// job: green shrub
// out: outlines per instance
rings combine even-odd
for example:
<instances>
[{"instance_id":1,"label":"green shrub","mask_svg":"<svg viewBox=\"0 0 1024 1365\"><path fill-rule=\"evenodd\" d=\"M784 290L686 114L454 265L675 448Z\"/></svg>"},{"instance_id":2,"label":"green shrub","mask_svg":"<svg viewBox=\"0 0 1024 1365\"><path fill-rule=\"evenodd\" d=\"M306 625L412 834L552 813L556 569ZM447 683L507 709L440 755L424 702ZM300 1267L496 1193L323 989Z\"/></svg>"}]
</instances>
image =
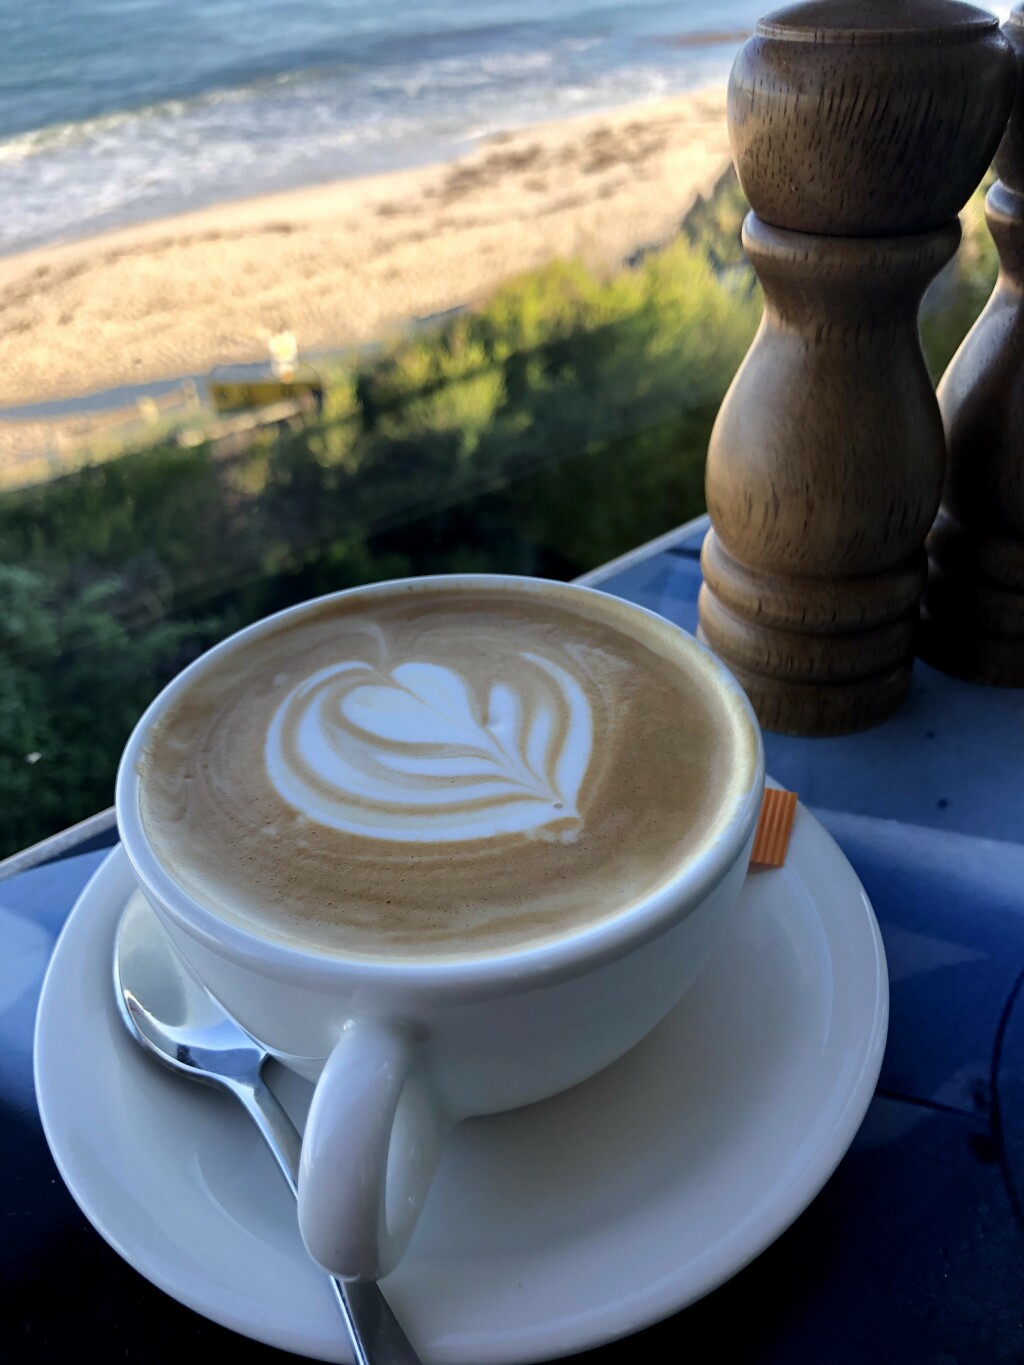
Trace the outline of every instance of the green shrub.
<instances>
[{"instance_id":1,"label":"green shrub","mask_svg":"<svg viewBox=\"0 0 1024 1365\"><path fill-rule=\"evenodd\" d=\"M111 802L117 757L137 717L161 685L193 657L209 638L229 623L198 622L185 625L157 618L130 630L122 619L126 584L112 575L78 583L71 592L32 568L0 565L0 756L0 808L3 812L3 843L6 853L31 843L52 830L81 819Z\"/></svg>"},{"instance_id":2,"label":"green shrub","mask_svg":"<svg viewBox=\"0 0 1024 1365\"><path fill-rule=\"evenodd\" d=\"M601 276L576 261L559 261L506 282L486 304L351 360L336 359L320 366L327 394L321 416L302 430L256 437L240 446L180 448L170 440L0 499L0 856L110 803L116 760L132 722L162 682L200 649L229 630L304 597L379 578L438 571L497 570L571 577L702 511L704 457L716 410L757 326L761 299L737 240L746 206L734 178L725 175L711 198L699 201L670 244L638 253L631 267ZM922 328L928 359L938 374L982 305L994 278L994 257L976 197L966 218L965 246L930 298Z\"/></svg>"}]
</instances>

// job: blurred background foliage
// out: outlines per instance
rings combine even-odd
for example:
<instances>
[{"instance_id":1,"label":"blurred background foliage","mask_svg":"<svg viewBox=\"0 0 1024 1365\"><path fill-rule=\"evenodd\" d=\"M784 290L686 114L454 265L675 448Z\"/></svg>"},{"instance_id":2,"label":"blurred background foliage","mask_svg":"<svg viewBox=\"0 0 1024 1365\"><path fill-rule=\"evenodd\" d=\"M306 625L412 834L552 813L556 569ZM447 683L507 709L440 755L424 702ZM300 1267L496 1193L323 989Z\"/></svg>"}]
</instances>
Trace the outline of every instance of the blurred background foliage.
<instances>
[{"instance_id":1,"label":"blurred background foliage","mask_svg":"<svg viewBox=\"0 0 1024 1365\"><path fill-rule=\"evenodd\" d=\"M717 408L755 332L761 309L759 290L738 242L746 205L730 171L708 199L698 201L671 242L638 250L619 270L599 275L570 260L509 280L484 306L319 368L327 388L322 412L300 429L184 448L170 439L0 497L0 857L110 804L117 758L131 726L157 689L210 643L251 620L315 594L404 574L478 570L570 578L703 511L704 455ZM921 336L932 372L939 376L989 294L997 267L978 192L964 216L965 244L925 301Z\"/></svg>"}]
</instances>

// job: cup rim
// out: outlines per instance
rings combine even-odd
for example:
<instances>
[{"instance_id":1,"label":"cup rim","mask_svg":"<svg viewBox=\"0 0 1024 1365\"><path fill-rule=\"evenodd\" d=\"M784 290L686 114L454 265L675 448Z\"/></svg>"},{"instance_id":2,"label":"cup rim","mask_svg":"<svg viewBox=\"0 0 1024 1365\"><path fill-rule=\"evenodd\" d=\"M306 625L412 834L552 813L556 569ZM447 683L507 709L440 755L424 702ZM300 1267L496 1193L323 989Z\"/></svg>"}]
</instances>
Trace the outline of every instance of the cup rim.
<instances>
[{"instance_id":1,"label":"cup rim","mask_svg":"<svg viewBox=\"0 0 1024 1365\"><path fill-rule=\"evenodd\" d=\"M136 724L122 754L116 777L115 804L121 841L144 894L190 936L212 952L269 978L327 988L357 976L363 985L460 994L498 986L524 987L579 973L621 956L654 936L676 918L682 918L721 881L753 838L764 785L764 751L760 728L745 692L720 659L697 638L657 612L591 587L528 576L474 573L435 575L386 580L326 594L266 616L221 641L180 672L149 705ZM736 749L747 766L746 781L739 785L712 846L695 855L648 893L620 911L566 933L503 952L429 958L349 956L336 950L321 952L265 936L212 909L183 888L150 846L141 817L137 764L154 724L195 677L237 646L275 628L285 616L295 618L334 599L391 595L395 590L422 591L451 585L551 593L564 597L600 599L604 616L640 617L675 649L682 647L722 685L733 717Z\"/></svg>"}]
</instances>

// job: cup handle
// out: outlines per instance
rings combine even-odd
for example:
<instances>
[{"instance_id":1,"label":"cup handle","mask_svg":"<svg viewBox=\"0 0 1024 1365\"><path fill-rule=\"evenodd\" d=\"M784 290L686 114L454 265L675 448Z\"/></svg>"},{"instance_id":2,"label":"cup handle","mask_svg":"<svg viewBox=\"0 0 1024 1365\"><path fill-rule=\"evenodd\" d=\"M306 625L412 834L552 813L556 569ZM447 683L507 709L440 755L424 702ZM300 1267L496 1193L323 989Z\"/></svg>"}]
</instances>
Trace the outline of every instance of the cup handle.
<instances>
[{"instance_id":1,"label":"cup handle","mask_svg":"<svg viewBox=\"0 0 1024 1365\"><path fill-rule=\"evenodd\" d=\"M299 1227L308 1252L327 1272L344 1280L380 1280L392 1270L405 1249L421 1211L450 1124L424 1075L419 1048L401 1027L378 1021L348 1020L317 1084L303 1136L298 1185Z\"/></svg>"}]
</instances>

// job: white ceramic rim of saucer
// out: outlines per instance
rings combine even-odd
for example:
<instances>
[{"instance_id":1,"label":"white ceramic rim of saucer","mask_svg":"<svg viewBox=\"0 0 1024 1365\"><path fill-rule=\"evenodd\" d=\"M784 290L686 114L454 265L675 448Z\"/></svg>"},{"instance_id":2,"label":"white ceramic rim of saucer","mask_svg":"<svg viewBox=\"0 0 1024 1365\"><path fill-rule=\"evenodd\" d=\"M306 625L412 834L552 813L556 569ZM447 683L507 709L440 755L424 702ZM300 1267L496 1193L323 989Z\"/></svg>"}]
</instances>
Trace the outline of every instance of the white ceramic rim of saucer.
<instances>
[{"instance_id":1,"label":"white ceramic rim of saucer","mask_svg":"<svg viewBox=\"0 0 1024 1365\"><path fill-rule=\"evenodd\" d=\"M697 1259L684 1260L688 1196L666 1189L660 1241L641 1247L638 1232L625 1236L620 1256L642 1253L659 1268L640 1291L622 1295L620 1258L595 1274L591 1236L540 1248L542 1290L529 1285L481 1310L497 1317L489 1332L443 1342L423 1351L425 1359L471 1365L507 1365L562 1356L626 1335L684 1308L728 1279L773 1242L812 1201L849 1148L870 1102L881 1064L888 1021L888 983L881 937L869 902L845 856L813 817L799 807L787 869L749 879L769 903L801 897L825 945L828 998L841 998L840 1018L829 1017L827 1051L799 1084L817 1087L807 1114L791 1135L799 1156L792 1170L758 1173L764 1189L757 1206L719 1230L719 1240ZM116 919L134 881L124 852L116 849L94 875L67 920L44 984L36 1030L36 1087L44 1129L62 1175L86 1216L120 1255L160 1288L206 1317L256 1339L320 1359L349 1360L329 1296L324 1292L322 1314L288 1315L270 1292L257 1292L243 1259L257 1241L244 1223L217 1205L211 1214L191 1168L173 1179L154 1154L155 1168L140 1167L129 1189L105 1174L96 1155L103 1141L125 1144L111 1109L121 1086L124 1060L158 1073L168 1099L182 1082L153 1068L124 1033L114 1002L109 967ZM168 1257L164 1233L140 1239L127 1233L136 1215L170 1200L191 1229L198 1210L216 1220L217 1235L240 1254L238 1266L204 1243L196 1246L197 1267L187 1276ZM446 1266L430 1267L413 1243L405 1283L393 1276L386 1287L415 1337L417 1280L425 1270L442 1278L417 1292L433 1295L442 1318ZM88 1039L68 1026L68 989L94 995L98 1027ZM84 1131L73 1088L88 1084L92 1111ZM274 1247L274 1274L302 1254L296 1235L296 1249ZM624 1235L621 1218L599 1234L618 1246ZM725 1196L731 1178L728 1169L709 1178ZM557 1298L559 1313L546 1319L539 1306ZM99 1066L98 1079L85 1076L85 1056ZM115 1148L104 1156L121 1173L124 1165ZM617 1062L620 1087L631 1060ZM216 1275L229 1276L230 1292L223 1294ZM476 1263L481 1253L469 1244L464 1256ZM528 1111L517 1111L519 1125L533 1123ZM91 978L102 959L105 970L100 983ZM788 925L790 915L772 911L779 925ZM634 1213L626 1232L642 1221ZM165 1182L168 1194L153 1194Z\"/></svg>"}]
</instances>

